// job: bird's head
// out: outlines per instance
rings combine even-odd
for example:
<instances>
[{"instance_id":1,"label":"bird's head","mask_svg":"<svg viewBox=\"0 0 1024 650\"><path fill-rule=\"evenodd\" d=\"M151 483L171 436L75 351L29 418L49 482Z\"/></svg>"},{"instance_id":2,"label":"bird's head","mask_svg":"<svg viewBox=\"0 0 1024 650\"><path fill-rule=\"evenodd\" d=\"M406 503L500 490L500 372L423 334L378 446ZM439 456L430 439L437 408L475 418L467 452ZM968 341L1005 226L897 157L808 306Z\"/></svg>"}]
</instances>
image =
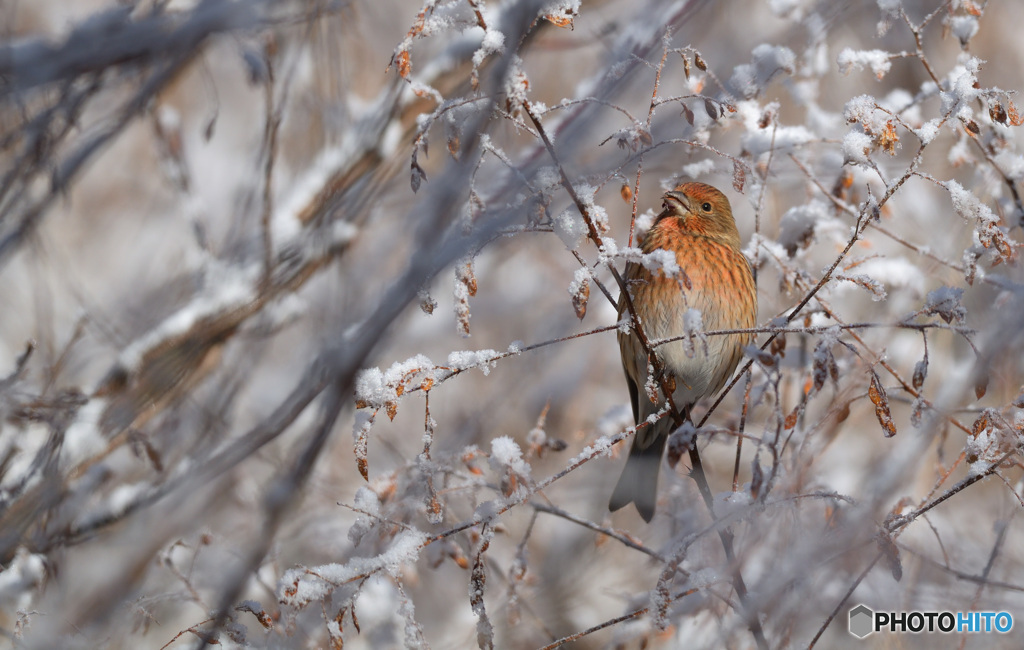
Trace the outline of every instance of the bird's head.
<instances>
[{"instance_id":1,"label":"bird's head","mask_svg":"<svg viewBox=\"0 0 1024 650\"><path fill-rule=\"evenodd\" d=\"M738 248L740 244L739 235L728 199L721 191L707 184L696 182L686 182L663 195L663 210L655 222L663 227L677 228L681 231L725 240Z\"/></svg>"}]
</instances>

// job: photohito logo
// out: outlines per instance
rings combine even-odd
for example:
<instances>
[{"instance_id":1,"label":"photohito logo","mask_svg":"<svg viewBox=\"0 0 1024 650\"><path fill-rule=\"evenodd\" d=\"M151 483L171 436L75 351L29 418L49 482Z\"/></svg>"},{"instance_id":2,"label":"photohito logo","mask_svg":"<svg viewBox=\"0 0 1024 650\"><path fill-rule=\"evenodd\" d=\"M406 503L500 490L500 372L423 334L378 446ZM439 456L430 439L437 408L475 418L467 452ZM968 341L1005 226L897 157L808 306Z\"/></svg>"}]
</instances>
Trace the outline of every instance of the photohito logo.
<instances>
[{"instance_id":1,"label":"photohito logo","mask_svg":"<svg viewBox=\"0 0 1024 650\"><path fill-rule=\"evenodd\" d=\"M923 612L876 612L861 603L849 610L849 630L852 635L862 639L872 633L881 631L917 633L921 632L968 633L1008 633L1013 628L1013 616L1007 612L948 612L927 611Z\"/></svg>"}]
</instances>

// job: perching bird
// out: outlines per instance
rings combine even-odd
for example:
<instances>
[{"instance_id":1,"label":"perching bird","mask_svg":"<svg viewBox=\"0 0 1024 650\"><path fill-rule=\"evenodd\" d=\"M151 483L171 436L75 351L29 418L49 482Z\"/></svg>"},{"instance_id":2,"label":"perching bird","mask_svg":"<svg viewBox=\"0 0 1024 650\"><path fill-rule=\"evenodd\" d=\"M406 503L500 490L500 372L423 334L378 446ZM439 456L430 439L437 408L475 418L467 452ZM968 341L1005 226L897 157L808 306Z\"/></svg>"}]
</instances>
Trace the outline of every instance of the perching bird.
<instances>
[{"instance_id":1,"label":"perching bird","mask_svg":"<svg viewBox=\"0 0 1024 650\"><path fill-rule=\"evenodd\" d=\"M640 263L631 262L626 265L625 283L644 333L650 341L686 335L685 321L702 323L703 332L752 328L756 321L757 306L756 289L750 266L740 249L741 243L728 199L721 191L707 184L692 182L682 184L663 196L663 209L640 243L644 254L660 249L674 252L680 272L666 275L663 269L650 270ZM674 384L673 401L686 419L692 406L703 397L717 394L731 377L753 335L740 333L706 337L706 346L696 340L688 357L684 340L658 346L654 350ZM674 427L672 417L666 416L636 432L627 462L608 506L613 512L633 501L643 520L650 522L655 510L658 474L665 443ZM662 408L665 399L659 390L657 403L653 403L644 389L648 378L648 356L632 327L628 333L619 332L618 339L635 421L638 425ZM620 295L618 305L619 319L628 316L625 297ZM700 311L700 322L692 311L687 318L688 309Z\"/></svg>"}]
</instances>

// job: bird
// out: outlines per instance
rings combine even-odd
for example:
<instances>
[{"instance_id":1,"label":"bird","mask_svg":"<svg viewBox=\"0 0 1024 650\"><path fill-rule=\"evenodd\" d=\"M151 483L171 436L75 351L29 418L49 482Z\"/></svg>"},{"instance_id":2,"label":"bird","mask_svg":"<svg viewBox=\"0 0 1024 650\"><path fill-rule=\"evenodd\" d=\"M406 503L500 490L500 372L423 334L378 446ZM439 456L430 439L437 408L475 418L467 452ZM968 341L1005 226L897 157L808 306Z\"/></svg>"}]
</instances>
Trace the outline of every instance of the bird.
<instances>
[{"instance_id":1,"label":"bird","mask_svg":"<svg viewBox=\"0 0 1024 650\"><path fill-rule=\"evenodd\" d=\"M674 252L679 271L667 274L664 266L652 270L639 261L629 261L625 267L623 291L618 299L618 320L629 317L626 291L648 341L687 335L687 323L700 322L704 332L754 328L757 314L757 291L750 264L741 251L741 241L728 199L718 188L699 182L685 182L663 195L663 208L639 244L644 255L659 250ZM653 350L666 374L674 403L687 420L691 409L700 399L718 394L730 378L754 336L747 332L706 337L688 348L684 339L660 345ZM611 512L633 502L644 521L650 523L655 511L658 474L665 444L674 427L669 415L637 429L625 467L609 502ZM638 426L662 408L665 398L658 390L656 404L647 394L649 356L633 326L626 331L620 328L617 336L635 422ZM693 310L700 311L700 321L696 320Z\"/></svg>"}]
</instances>

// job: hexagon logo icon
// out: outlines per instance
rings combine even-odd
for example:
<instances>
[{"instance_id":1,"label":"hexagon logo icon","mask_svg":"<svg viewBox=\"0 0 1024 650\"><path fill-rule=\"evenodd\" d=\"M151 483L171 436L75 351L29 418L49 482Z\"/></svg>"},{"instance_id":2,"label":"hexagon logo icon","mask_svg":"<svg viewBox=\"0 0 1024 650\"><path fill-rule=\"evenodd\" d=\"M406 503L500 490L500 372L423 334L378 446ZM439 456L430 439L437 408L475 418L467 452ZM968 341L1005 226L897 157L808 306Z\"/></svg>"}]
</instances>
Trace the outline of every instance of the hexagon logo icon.
<instances>
[{"instance_id":1,"label":"hexagon logo icon","mask_svg":"<svg viewBox=\"0 0 1024 650\"><path fill-rule=\"evenodd\" d=\"M850 633L859 638L863 639L873 631L873 610L861 604L849 610L849 629Z\"/></svg>"}]
</instances>

